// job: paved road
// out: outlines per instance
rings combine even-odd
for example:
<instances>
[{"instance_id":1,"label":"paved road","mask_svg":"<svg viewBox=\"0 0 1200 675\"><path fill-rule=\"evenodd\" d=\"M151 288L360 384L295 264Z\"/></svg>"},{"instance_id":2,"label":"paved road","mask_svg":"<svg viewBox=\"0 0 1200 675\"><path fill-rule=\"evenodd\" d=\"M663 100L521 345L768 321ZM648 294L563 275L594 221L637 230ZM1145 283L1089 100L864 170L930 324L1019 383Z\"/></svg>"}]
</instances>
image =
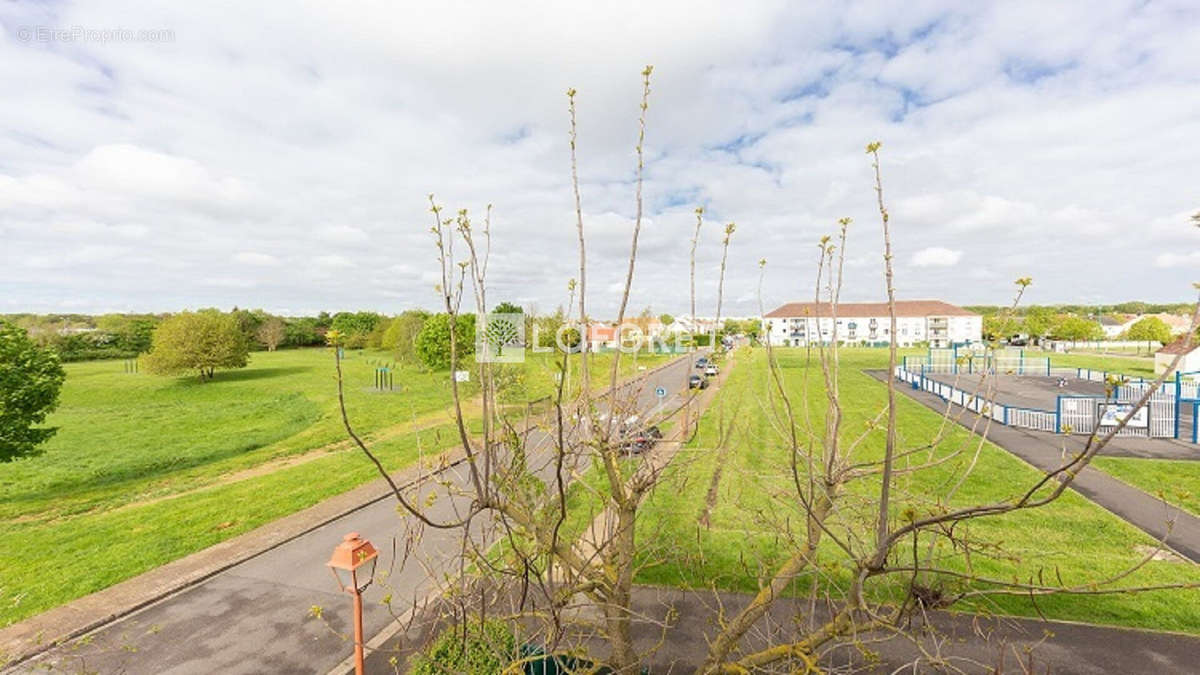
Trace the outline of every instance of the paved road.
<instances>
[{"instance_id":1,"label":"paved road","mask_svg":"<svg viewBox=\"0 0 1200 675\"><path fill-rule=\"evenodd\" d=\"M1089 465L1071 483L1074 490L1157 539L1163 539L1174 550L1194 562L1200 562L1200 519ZM1048 433L992 424L987 439L1043 471L1053 470L1062 464L1062 436ZM938 412L944 413L946 404L942 399L926 391L904 386L897 389ZM971 429L977 416L967 410L955 418L966 428ZM873 376L883 381L887 376L886 371L868 371ZM1081 440L1072 438L1068 440L1068 449L1077 449ZM1164 439L1164 445L1171 445Z\"/></svg>"},{"instance_id":2,"label":"paved road","mask_svg":"<svg viewBox=\"0 0 1200 675\"><path fill-rule=\"evenodd\" d=\"M433 580L452 568L462 542L461 532L427 528L409 556L403 556L405 527L389 494L385 494L351 513L90 633L86 638L55 648L17 667L13 672L83 672L175 675L221 673L328 673L350 653L350 645L336 633L349 634L349 598L338 591L325 561L346 532L357 531L381 548L378 571L390 570L386 584L375 584L364 593L364 630L369 638L392 624L392 615L380 602L385 593L391 592L397 613L421 601L434 589ZM634 400L644 419L655 409L677 407L688 393L689 358L683 358L624 388L618 399ZM469 499L428 480L418 499L435 490L442 495L427 512L434 518L449 519L469 506ZM458 487L469 484L464 466L447 468L439 477ZM531 431L527 444L546 455L553 447L545 432ZM486 524L482 518L471 534L481 544ZM321 606L326 623L308 616L312 606ZM655 396L659 385L668 391L665 400Z\"/></svg>"}]
</instances>

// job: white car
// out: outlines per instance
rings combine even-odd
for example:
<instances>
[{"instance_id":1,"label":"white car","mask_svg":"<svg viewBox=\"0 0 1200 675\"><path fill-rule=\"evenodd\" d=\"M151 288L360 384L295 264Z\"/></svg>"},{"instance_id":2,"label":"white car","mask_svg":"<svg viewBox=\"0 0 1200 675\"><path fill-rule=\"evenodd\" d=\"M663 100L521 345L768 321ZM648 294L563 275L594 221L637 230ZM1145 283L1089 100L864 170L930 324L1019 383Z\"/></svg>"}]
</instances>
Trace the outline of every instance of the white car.
<instances>
[{"instance_id":1,"label":"white car","mask_svg":"<svg viewBox=\"0 0 1200 675\"><path fill-rule=\"evenodd\" d=\"M714 376L718 374L718 370L717 366L709 364L704 371L706 376Z\"/></svg>"}]
</instances>

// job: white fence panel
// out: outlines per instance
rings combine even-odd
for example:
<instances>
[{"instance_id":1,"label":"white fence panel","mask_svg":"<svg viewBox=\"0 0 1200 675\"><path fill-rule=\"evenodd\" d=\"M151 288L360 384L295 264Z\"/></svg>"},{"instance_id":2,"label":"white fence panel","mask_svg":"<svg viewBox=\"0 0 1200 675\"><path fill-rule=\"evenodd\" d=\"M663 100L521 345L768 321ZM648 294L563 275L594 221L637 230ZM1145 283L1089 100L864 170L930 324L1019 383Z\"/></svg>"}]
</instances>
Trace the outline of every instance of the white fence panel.
<instances>
[{"instance_id":1,"label":"white fence panel","mask_svg":"<svg viewBox=\"0 0 1200 675\"><path fill-rule=\"evenodd\" d=\"M1010 426L1026 428L1042 431L1055 432L1056 415L1052 412L1013 407L1008 407L1008 422Z\"/></svg>"},{"instance_id":2,"label":"white fence panel","mask_svg":"<svg viewBox=\"0 0 1200 675\"><path fill-rule=\"evenodd\" d=\"M1072 433L1091 433L1095 427L1096 421L1096 399L1088 397L1064 397L1059 398L1058 406L1061 417L1061 425L1063 429L1069 428Z\"/></svg>"}]
</instances>

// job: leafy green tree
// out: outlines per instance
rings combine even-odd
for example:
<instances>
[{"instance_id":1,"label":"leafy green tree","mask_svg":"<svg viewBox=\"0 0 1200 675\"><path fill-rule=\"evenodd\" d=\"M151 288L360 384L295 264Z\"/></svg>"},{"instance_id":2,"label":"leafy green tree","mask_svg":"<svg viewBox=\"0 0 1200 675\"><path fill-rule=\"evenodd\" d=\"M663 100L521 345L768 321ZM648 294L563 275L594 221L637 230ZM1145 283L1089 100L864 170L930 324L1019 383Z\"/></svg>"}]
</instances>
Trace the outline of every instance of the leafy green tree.
<instances>
[{"instance_id":1,"label":"leafy green tree","mask_svg":"<svg viewBox=\"0 0 1200 675\"><path fill-rule=\"evenodd\" d=\"M382 348L384 337L387 331L396 319L383 317L366 336L366 347L374 349Z\"/></svg>"},{"instance_id":2,"label":"leafy green tree","mask_svg":"<svg viewBox=\"0 0 1200 675\"><path fill-rule=\"evenodd\" d=\"M65 377L58 355L50 349L39 347L28 336L25 330L7 321L0 321L0 463L39 454L37 447L53 436L57 428L36 428L57 405L59 393Z\"/></svg>"},{"instance_id":3,"label":"leafy green tree","mask_svg":"<svg viewBox=\"0 0 1200 675\"><path fill-rule=\"evenodd\" d=\"M751 341L755 341L758 339L761 329L761 324L759 319L746 319L742 325L742 331Z\"/></svg>"},{"instance_id":4,"label":"leafy green tree","mask_svg":"<svg viewBox=\"0 0 1200 675\"><path fill-rule=\"evenodd\" d=\"M116 349L121 352L138 354L149 351L151 344L153 331L157 324L157 319L151 315L139 315L107 314L96 318L96 328L100 331L116 336Z\"/></svg>"},{"instance_id":5,"label":"leafy green tree","mask_svg":"<svg viewBox=\"0 0 1200 675\"><path fill-rule=\"evenodd\" d=\"M1171 341L1172 335L1170 327L1158 317L1151 316L1140 319L1128 329L1126 337L1130 340L1145 341L1156 341L1165 344Z\"/></svg>"},{"instance_id":6,"label":"leafy green tree","mask_svg":"<svg viewBox=\"0 0 1200 675\"><path fill-rule=\"evenodd\" d=\"M443 370L451 367L450 318L448 314L440 313L427 318L416 338L415 351L420 361L432 370ZM474 353L475 329L475 314L466 314L457 316L455 335L457 356L460 364L467 357Z\"/></svg>"},{"instance_id":7,"label":"leafy green tree","mask_svg":"<svg viewBox=\"0 0 1200 675\"><path fill-rule=\"evenodd\" d=\"M554 348L556 344L557 331L566 321L565 312L561 305L551 314L539 316L533 319L532 324L527 326L527 340L532 341L536 340L536 346Z\"/></svg>"},{"instance_id":8,"label":"leafy green tree","mask_svg":"<svg viewBox=\"0 0 1200 675\"><path fill-rule=\"evenodd\" d=\"M182 312L167 319L155 330L151 351L146 360L146 365L150 372L165 375L172 375L190 371L197 371L202 381L212 379L216 368L241 368L247 366L249 345L236 316L232 314L224 314L216 310L203 310L196 312Z\"/></svg>"},{"instance_id":9,"label":"leafy green tree","mask_svg":"<svg viewBox=\"0 0 1200 675\"><path fill-rule=\"evenodd\" d=\"M1025 332L1031 337L1039 340L1049 335L1055 324L1055 316L1053 311L1046 307L1034 306L1029 309L1024 318L1024 324Z\"/></svg>"},{"instance_id":10,"label":"leafy green tree","mask_svg":"<svg viewBox=\"0 0 1200 675\"><path fill-rule=\"evenodd\" d=\"M252 310L239 309L235 306L230 312L245 338L247 344L252 345L256 343L258 329L264 322L270 318L266 312L260 309Z\"/></svg>"},{"instance_id":11,"label":"leafy green tree","mask_svg":"<svg viewBox=\"0 0 1200 675\"><path fill-rule=\"evenodd\" d=\"M668 313L664 313L659 315L659 320L664 326L668 326L674 322L674 317Z\"/></svg>"},{"instance_id":12,"label":"leafy green tree","mask_svg":"<svg viewBox=\"0 0 1200 675\"><path fill-rule=\"evenodd\" d=\"M982 329L983 337L990 340L1000 340L1022 332L1023 323L1019 318L1011 316L1005 316L997 314L983 316L982 325Z\"/></svg>"},{"instance_id":13,"label":"leafy green tree","mask_svg":"<svg viewBox=\"0 0 1200 675\"><path fill-rule=\"evenodd\" d=\"M492 313L523 314L524 310L520 307L510 302L502 302L495 307L492 311Z\"/></svg>"},{"instance_id":14,"label":"leafy green tree","mask_svg":"<svg viewBox=\"0 0 1200 675\"><path fill-rule=\"evenodd\" d=\"M396 317L389 325L383 336L381 346L395 354L398 361L412 363L416 361L416 340L427 318L431 315L423 310L408 310Z\"/></svg>"},{"instance_id":15,"label":"leafy green tree","mask_svg":"<svg viewBox=\"0 0 1200 675\"><path fill-rule=\"evenodd\" d=\"M366 336L383 320L383 316L374 312L363 311L359 312L340 312L334 315L330 323L331 328L338 331L347 338L357 335Z\"/></svg>"},{"instance_id":16,"label":"leafy green tree","mask_svg":"<svg viewBox=\"0 0 1200 675\"><path fill-rule=\"evenodd\" d=\"M1102 327L1097 322L1078 316L1065 316L1056 322L1052 330L1053 337L1064 340L1084 341L1102 339L1104 335Z\"/></svg>"},{"instance_id":17,"label":"leafy green tree","mask_svg":"<svg viewBox=\"0 0 1200 675\"><path fill-rule=\"evenodd\" d=\"M288 346L297 347L312 346L324 344L323 335L326 327L320 325L318 319L313 317L302 317L285 320L285 337L284 344Z\"/></svg>"}]
</instances>

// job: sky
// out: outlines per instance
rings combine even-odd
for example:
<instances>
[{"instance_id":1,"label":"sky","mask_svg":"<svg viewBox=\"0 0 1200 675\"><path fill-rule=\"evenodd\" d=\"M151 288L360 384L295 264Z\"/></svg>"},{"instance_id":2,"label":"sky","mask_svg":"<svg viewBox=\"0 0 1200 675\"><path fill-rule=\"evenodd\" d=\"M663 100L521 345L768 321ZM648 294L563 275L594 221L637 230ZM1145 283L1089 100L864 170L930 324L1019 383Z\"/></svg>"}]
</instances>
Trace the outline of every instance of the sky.
<instances>
[{"instance_id":1,"label":"sky","mask_svg":"<svg viewBox=\"0 0 1200 675\"><path fill-rule=\"evenodd\" d=\"M963 3L688 2L670 3L372 2L0 3L0 313L141 311L240 306L296 315L328 310L436 308L439 275L428 194L450 213L466 208L477 224L492 204L489 298L549 311L566 302L568 281L578 275L578 244L571 181L566 90L577 89L578 170L587 243L589 314L615 316L633 232L641 69L654 65L646 124L643 219L630 311L688 312L688 258L697 206L706 209L697 252L698 314L714 314L724 224L734 221L722 315L737 315L813 297L818 240L850 216L843 300L883 299L883 240L867 143L878 140L899 297L975 304L1008 302L1018 276L1034 278L1024 302L1189 301L1200 278L1200 230L1188 221L1200 207L1200 7L1195 2ZM758 260L767 260L760 296Z\"/></svg>"}]
</instances>

